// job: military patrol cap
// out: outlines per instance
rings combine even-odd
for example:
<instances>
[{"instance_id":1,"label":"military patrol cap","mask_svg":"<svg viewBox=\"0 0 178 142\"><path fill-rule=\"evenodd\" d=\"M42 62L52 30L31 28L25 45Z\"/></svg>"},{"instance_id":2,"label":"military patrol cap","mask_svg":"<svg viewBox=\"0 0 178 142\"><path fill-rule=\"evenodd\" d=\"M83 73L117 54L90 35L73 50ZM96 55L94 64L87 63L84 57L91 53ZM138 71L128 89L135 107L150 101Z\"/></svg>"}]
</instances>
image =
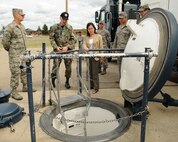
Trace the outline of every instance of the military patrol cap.
<instances>
[{"instance_id":1,"label":"military patrol cap","mask_svg":"<svg viewBox=\"0 0 178 142\"><path fill-rule=\"evenodd\" d=\"M69 16L70 15L66 12L62 12L64 13L60 13L62 14L60 15L63 19L68 20Z\"/></svg>"},{"instance_id":2,"label":"military patrol cap","mask_svg":"<svg viewBox=\"0 0 178 142\"><path fill-rule=\"evenodd\" d=\"M126 18L127 17L127 13L125 12L121 12L119 15L119 19Z\"/></svg>"},{"instance_id":3,"label":"military patrol cap","mask_svg":"<svg viewBox=\"0 0 178 142\"><path fill-rule=\"evenodd\" d=\"M99 24L104 24L104 21L99 21Z\"/></svg>"},{"instance_id":4,"label":"military patrol cap","mask_svg":"<svg viewBox=\"0 0 178 142\"><path fill-rule=\"evenodd\" d=\"M12 11L13 15L18 14L22 15L22 16L26 15L24 14L22 9L13 8Z\"/></svg>"},{"instance_id":5,"label":"military patrol cap","mask_svg":"<svg viewBox=\"0 0 178 142\"><path fill-rule=\"evenodd\" d=\"M137 11L141 11L150 10L149 6L148 5L147 3L146 5L140 6L139 10Z\"/></svg>"}]
</instances>

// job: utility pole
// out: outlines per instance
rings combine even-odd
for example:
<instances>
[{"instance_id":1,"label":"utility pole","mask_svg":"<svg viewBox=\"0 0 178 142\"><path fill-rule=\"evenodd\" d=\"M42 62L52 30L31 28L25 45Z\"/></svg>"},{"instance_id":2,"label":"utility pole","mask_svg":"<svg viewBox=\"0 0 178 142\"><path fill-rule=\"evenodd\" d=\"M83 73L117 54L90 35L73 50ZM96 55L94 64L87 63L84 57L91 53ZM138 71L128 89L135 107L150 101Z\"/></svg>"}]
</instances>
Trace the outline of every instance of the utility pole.
<instances>
[{"instance_id":1,"label":"utility pole","mask_svg":"<svg viewBox=\"0 0 178 142\"><path fill-rule=\"evenodd\" d=\"M66 12L68 12L68 0L66 0Z\"/></svg>"}]
</instances>

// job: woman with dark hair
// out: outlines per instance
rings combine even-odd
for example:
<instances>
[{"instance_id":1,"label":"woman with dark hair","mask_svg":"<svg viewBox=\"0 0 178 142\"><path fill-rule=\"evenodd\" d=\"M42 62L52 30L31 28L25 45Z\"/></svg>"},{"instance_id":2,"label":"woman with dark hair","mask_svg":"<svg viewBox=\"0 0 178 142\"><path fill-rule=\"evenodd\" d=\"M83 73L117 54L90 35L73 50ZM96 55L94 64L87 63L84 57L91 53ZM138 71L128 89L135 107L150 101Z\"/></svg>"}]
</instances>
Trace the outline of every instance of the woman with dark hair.
<instances>
[{"instance_id":1,"label":"woman with dark hair","mask_svg":"<svg viewBox=\"0 0 178 142\"><path fill-rule=\"evenodd\" d=\"M86 27L87 31L87 35L84 40L84 48L86 52L89 52L90 49L98 49L103 48L103 44L102 37L101 35L97 34L95 25L94 24L90 22L91 23L88 23ZM99 90L99 79L98 70L99 58L93 58L93 57L89 59L89 64L90 80L90 86L92 90L93 88L92 93L94 94L98 92ZM91 50L90 53L94 54L98 52L99 51L92 52Z\"/></svg>"}]
</instances>

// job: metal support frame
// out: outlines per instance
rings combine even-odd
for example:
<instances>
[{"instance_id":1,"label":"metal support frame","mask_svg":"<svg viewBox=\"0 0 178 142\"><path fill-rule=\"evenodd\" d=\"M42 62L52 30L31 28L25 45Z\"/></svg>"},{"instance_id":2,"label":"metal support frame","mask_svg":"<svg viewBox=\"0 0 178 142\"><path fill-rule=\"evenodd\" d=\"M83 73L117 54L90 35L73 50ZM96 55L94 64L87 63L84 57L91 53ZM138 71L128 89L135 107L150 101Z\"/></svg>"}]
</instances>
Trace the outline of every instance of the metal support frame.
<instances>
[{"instance_id":1,"label":"metal support frame","mask_svg":"<svg viewBox=\"0 0 178 142\"><path fill-rule=\"evenodd\" d=\"M43 97L42 101L42 105L45 106L46 102L45 103L46 97L46 79L45 74L46 70L45 72L46 65L46 61L44 57L42 57L42 99ZM46 43L42 43L42 55L45 55L46 53Z\"/></svg>"},{"instance_id":2,"label":"metal support frame","mask_svg":"<svg viewBox=\"0 0 178 142\"><path fill-rule=\"evenodd\" d=\"M77 58L81 59L83 57L88 57L86 58L95 57L137 57L145 57L144 79L144 93L142 105L142 110L145 110L147 106L148 85L149 71L149 61L151 57L156 56L157 56L157 53L149 52L147 48L144 53L109 53L91 54L44 54L45 52L45 44L43 44L43 51L44 53L36 55L32 55L29 53L22 56L20 58L22 62L20 63L26 62L27 70L27 78L28 92L29 106L30 120L31 136L31 140L32 142L36 142L35 130L34 111L33 97L32 84L31 60L40 59L44 60L47 59L68 58ZM145 138L146 120L146 112L144 112L142 116L141 135L141 142L144 142ZM45 66L45 62L43 62L43 69ZM45 75L42 75L43 79L45 79ZM43 93L44 97L45 99L45 93ZM45 87L43 86L44 87L43 89L45 90ZM81 69L79 72L81 73ZM45 71L45 69L42 70ZM44 82L43 82L44 84L46 83Z\"/></svg>"},{"instance_id":3,"label":"metal support frame","mask_svg":"<svg viewBox=\"0 0 178 142\"><path fill-rule=\"evenodd\" d=\"M142 101L137 101L139 102L132 103L126 100L124 100L124 107L129 109L133 114L135 114L142 111ZM132 119L136 121L141 121L141 115L136 115L138 116L134 116Z\"/></svg>"},{"instance_id":4,"label":"metal support frame","mask_svg":"<svg viewBox=\"0 0 178 142\"><path fill-rule=\"evenodd\" d=\"M147 113L148 97L147 98L148 94L148 90L149 76L150 61L150 57L149 56L145 56L144 67L144 82L143 86L144 84L143 93L143 99L141 101L134 103L132 103L126 100L124 100L124 107L130 108L133 113L134 114L139 112L143 112L142 115L136 116L133 117L133 121L134 120L140 121L141 119L141 129L140 142L145 142L145 137L146 125ZM148 53L150 49L151 48L145 48L145 52Z\"/></svg>"},{"instance_id":5,"label":"metal support frame","mask_svg":"<svg viewBox=\"0 0 178 142\"><path fill-rule=\"evenodd\" d=\"M36 142L36 136L35 127L34 112L34 108L33 97L33 93L32 80L32 76L31 65L31 61L29 61L27 62L26 63L27 80L28 94L28 100L29 110L30 124L31 136L31 140L32 142Z\"/></svg>"},{"instance_id":6,"label":"metal support frame","mask_svg":"<svg viewBox=\"0 0 178 142\"><path fill-rule=\"evenodd\" d=\"M145 141L145 135L146 127L147 111L144 110L147 110L148 100L148 90L149 76L150 60L150 58L149 57L145 57L144 70L144 88L143 93L142 108L143 113L142 115L141 130L141 136L140 141L143 142ZM147 52L151 49L147 48L146 47L145 52Z\"/></svg>"},{"instance_id":7,"label":"metal support frame","mask_svg":"<svg viewBox=\"0 0 178 142\"><path fill-rule=\"evenodd\" d=\"M163 99L154 98L150 100L152 102L163 103L161 104L167 108L170 106L174 106L178 107L178 100L177 100L173 98L168 94L163 92L160 90L161 96L162 94Z\"/></svg>"},{"instance_id":8,"label":"metal support frame","mask_svg":"<svg viewBox=\"0 0 178 142\"><path fill-rule=\"evenodd\" d=\"M82 59L83 58L79 57L78 62L78 72L81 78L82 78ZM80 79L79 82L79 93L82 93L82 83ZM82 52L81 41L79 41L79 53Z\"/></svg>"}]
</instances>

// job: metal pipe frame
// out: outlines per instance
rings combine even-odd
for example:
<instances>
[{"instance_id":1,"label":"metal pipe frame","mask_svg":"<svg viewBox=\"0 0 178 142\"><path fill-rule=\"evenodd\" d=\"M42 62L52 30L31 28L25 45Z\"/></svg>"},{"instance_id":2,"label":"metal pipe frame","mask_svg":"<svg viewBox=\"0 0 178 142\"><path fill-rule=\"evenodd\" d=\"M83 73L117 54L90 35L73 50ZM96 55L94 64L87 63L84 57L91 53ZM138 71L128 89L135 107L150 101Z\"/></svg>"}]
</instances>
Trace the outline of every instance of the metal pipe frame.
<instances>
[{"instance_id":1,"label":"metal pipe frame","mask_svg":"<svg viewBox=\"0 0 178 142\"><path fill-rule=\"evenodd\" d=\"M46 65L46 61L45 58L42 57L42 102L43 108L45 106L46 94L46 79L45 74L46 70L45 72ZM46 44L44 43L42 43L42 51L43 55L46 54Z\"/></svg>"},{"instance_id":2,"label":"metal pipe frame","mask_svg":"<svg viewBox=\"0 0 178 142\"><path fill-rule=\"evenodd\" d=\"M27 62L26 63L27 80L28 94L28 100L29 110L30 126L31 136L31 140L32 142L36 142L36 137L35 126L34 111L33 95L32 78L31 63L31 61Z\"/></svg>"},{"instance_id":3,"label":"metal pipe frame","mask_svg":"<svg viewBox=\"0 0 178 142\"><path fill-rule=\"evenodd\" d=\"M150 59L147 57L145 57L144 68L144 84L143 95L142 106L142 110L143 112L141 120L142 120L141 125L141 133L140 142L145 142L145 137L146 125L147 113L146 109L147 111L148 100L148 96L147 98L148 94L148 91L149 77ZM147 48L146 47L145 52L149 52L149 50L151 49Z\"/></svg>"},{"instance_id":4,"label":"metal pipe frame","mask_svg":"<svg viewBox=\"0 0 178 142\"><path fill-rule=\"evenodd\" d=\"M148 101L147 99L148 89L149 68L149 60L153 57L159 56L158 55L158 54L146 49L145 52L131 53L107 53L89 54L46 54L42 53L37 55L31 55L29 51L26 52L24 56L23 54L20 58L21 64L20 66L22 70L23 66L24 66L24 62L26 62L27 76L28 94L29 111L30 115L30 120L31 136L31 140L32 142L36 142L35 121L34 120L34 110L32 85L32 77L31 66L31 62L36 59L49 59L68 58L79 58L83 57L87 58L94 57L145 57L144 80L144 98L142 106L144 110L147 105ZM141 142L143 142L145 141L145 137L146 119L146 115L144 112L142 120L141 135ZM43 76L44 78L46 77L44 76ZM145 82L146 80L146 84Z\"/></svg>"},{"instance_id":5,"label":"metal pipe frame","mask_svg":"<svg viewBox=\"0 0 178 142\"><path fill-rule=\"evenodd\" d=\"M150 58L158 56L158 54L156 53L150 52L144 53L146 52L139 52L135 53L103 53L87 54L62 54L64 53L58 54L40 54L42 53L35 55L29 55L31 54L22 55L20 58L21 61L25 61L25 62L30 60L32 61L38 59L43 59L41 58L47 59L51 59L68 58L78 58L83 57L81 58L101 57L148 57Z\"/></svg>"}]
</instances>

